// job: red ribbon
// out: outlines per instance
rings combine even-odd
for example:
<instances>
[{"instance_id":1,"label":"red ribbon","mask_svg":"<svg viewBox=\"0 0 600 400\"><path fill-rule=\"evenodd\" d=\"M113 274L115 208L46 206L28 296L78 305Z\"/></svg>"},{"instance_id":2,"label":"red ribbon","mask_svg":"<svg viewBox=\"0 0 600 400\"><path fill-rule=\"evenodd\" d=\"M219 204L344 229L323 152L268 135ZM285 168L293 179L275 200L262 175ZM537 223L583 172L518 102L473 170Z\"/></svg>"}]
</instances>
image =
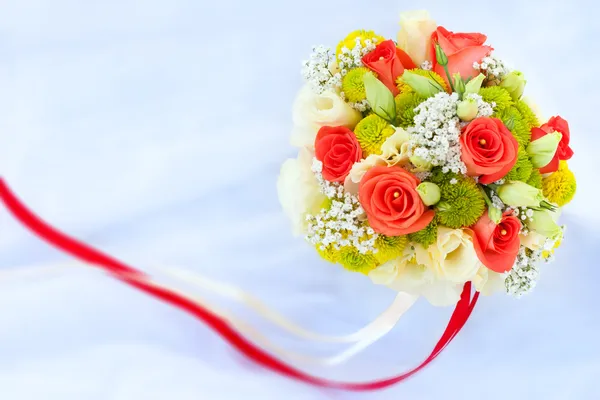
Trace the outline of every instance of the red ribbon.
<instances>
[{"instance_id":1,"label":"red ribbon","mask_svg":"<svg viewBox=\"0 0 600 400\"><path fill-rule=\"evenodd\" d=\"M418 366L403 374L371 382L351 383L332 381L307 374L272 356L245 338L226 321L193 301L175 292L153 285L145 280L146 274L58 231L40 219L32 212L14 195L0 176L0 197L10 212L24 225L46 242L78 259L97 266L111 273L118 279L135 288L186 312L201 320L235 348L249 358L262 366L286 376L315 386L358 391L367 391L385 388L408 378L426 366L437 357L461 330L470 316L479 296L477 291L471 298L471 282L466 282L460 298L442 336L429 356Z\"/></svg>"}]
</instances>

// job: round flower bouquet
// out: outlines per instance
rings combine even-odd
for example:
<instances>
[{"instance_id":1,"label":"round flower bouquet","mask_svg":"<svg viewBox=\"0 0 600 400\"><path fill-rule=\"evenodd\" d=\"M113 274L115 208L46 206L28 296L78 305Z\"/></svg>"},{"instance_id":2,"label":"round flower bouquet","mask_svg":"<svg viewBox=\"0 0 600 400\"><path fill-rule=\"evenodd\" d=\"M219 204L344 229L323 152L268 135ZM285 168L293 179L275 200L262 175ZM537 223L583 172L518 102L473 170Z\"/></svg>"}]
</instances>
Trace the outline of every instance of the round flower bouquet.
<instances>
[{"instance_id":1,"label":"round flower bouquet","mask_svg":"<svg viewBox=\"0 0 600 400\"><path fill-rule=\"evenodd\" d=\"M454 33L432 21L426 11L402 13L397 41L385 38L372 31L360 30L350 33L333 49L317 45L301 70L306 82L294 102L292 144L299 147L299 156L283 163L278 183L279 198L297 233L303 235L325 261L368 276L374 283L427 299L433 306L455 305L469 281L482 295L502 291L517 297L532 290L538 280L541 264L550 261L565 232L557 222L561 208L574 197L576 181L566 162L574 155L569 145L570 133L567 121L559 116L543 119L532 101L523 96L526 80L521 72L509 68L493 51L482 33Z\"/></svg>"},{"instance_id":2,"label":"round flower bouquet","mask_svg":"<svg viewBox=\"0 0 600 400\"><path fill-rule=\"evenodd\" d=\"M518 297L535 287L542 263L551 260L564 235L564 228L557 223L561 208L574 197L576 182L566 163L572 156L568 122L559 116L544 119L532 102L523 96L526 80L522 73L508 68L486 44L486 36L479 33L454 33L438 25L424 12L402 13L397 42L362 29L349 34L333 49L317 45L301 70L306 82L294 103L292 144L299 148L298 157L284 162L278 182L278 195L296 234L302 234L326 262L338 264L349 271L366 275L373 282L397 291L396 301L376 319L356 332L341 336L323 335L298 326L240 289L167 267L154 274L138 270L55 229L31 212L0 177L0 200L17 219L46 242L89 265L103 269L127 285L193 315L246 356L270 370L313 385L363 391L388 387L413 375L434 360L466 324L480 294L502 291ZM448 325L429 356L407 373L370 382L352 383L330 381L295 368L290 361L334 365L346 361L386 334L421 295L435 306L456 305ZM305 340L351 344L342 352L326 359L287 351L269 341L253 327L230 312L211 305L206 298L182 290L179 283L241 303L278 328Z\"/></svg>"}]
</instances>

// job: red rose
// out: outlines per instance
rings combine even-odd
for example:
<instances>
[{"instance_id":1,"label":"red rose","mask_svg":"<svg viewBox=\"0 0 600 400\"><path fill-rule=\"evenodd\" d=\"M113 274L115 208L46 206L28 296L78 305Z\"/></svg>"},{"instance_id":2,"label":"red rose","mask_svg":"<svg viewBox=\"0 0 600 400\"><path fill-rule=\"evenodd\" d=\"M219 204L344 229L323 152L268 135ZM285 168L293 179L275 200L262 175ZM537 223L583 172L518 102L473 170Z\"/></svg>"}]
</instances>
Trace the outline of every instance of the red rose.
<instances>
[{"instance_id":1,"label":"red rose","mask_svg":"<svg viewBox=\"0 0 600 400\"><path fill-rule=\"evenodd\" d=\"M343 126L334 127L324 126L319 129L316 136L315 143L315 155L317 159L323 163L323 167L322 172L324 179L333 182L343 182L350 171L354 163L360 161L362 157L362 151L355 135L351 130Z\"/></svg>"},{"instance_id":2,"label":"red rose","mask_svg":"<svg viewBox=\"0 0 600 400\"><path fill-rule=\"evenodd\" d=\"M480 117L472 121L463 131L460 137L461 149L461 157L467 168L467 174L470 176L479 176L479 182L483 184L489 184L502 178L510 171L517 161L518 143L511 133L505 126L502 121L496 118Z\"/></svg>"},{"instance_id":3,"label":"red rose","mask_svg":"<svg viewBox=\"0 0 600 400\"><path fill-rule=\"evenodd\" d=\"M433 64L433 70L447 80L443 66L438 64L435 55L435 44L438 43L448 58L448 69L451 76L458 71L463 79L476 76L480 73L473 68L473 62L479 62L492 51L492 47L483 45L487 39L486 35L479 33L453 33L440 26L432 34L431 39L432 47L431 51Z\"/></svg>"},{"instance_id":4,"label":"red rose","mask_svg":"<svg viewBox=\"0 0 600 400\"><path fill-rule=\"evenodd\" d=\"M415 188L421 183L418 178L402 168L398 167L376 166L367 171L361 180L359 186L359 200L367 216L370 225L377 232L389 236L398 236L416 232L426 227L433 220L435 212L427 208Z\"/></svg>"},{"instance_id":5,"label":"red rose","mask_svg":"<svg viewBox=\"0 0 600 400\"><path fill-rule=\"evenodd\" d=\"M403 74L404 70L416 68L416 66L408 54L396 47L392 40L387 40L378 44L374 50L363 56L362 61L365 66L376 73L378 78L395 96L399 93L396 84L396 79Z\"/></svg>"},{"instance_id":6,"label":"red rose","mask_svg":"<svg viewBox=\"0 0 600 400\"><path fill-rule=\"evenodd\" d=\"M548 122L539 128L535 127L531 129L531 140L534 141L550 133L559 132L563 135L560 141L556 152L552 160L545 166L539 169L540 173L549 173L557 171L559 166L559 160L568 160L573 156L574 152L569 146L570 138L570 132L568 122L559 116L551 117Z\"/></svg>"},{"instance_id":7,"label":"red rose","mask_svg":"<svg viewBox=\"0 0 600 400\"><path fill-rule=\"evenodd\" d=\"M505 213L502 218L499 224L495 224L489 217L487 211L471 229L473 238L473 242L476 253L480 261L489 269L496 272L501 273L509 271L513 266L520 248L520 240L519 235L521 227L521 223L518 218L511 214Z\"/></svg>"}]
</instances>

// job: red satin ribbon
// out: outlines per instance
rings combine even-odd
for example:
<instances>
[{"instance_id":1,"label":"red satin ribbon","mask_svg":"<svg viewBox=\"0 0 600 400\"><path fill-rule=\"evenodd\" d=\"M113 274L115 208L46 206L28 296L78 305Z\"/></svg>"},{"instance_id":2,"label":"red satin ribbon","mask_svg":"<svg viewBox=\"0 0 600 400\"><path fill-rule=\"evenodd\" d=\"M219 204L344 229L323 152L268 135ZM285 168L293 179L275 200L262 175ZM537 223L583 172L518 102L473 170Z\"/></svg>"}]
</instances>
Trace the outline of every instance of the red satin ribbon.
<instances>
[{"instance_id":1,"label":"red satin ribbon","mask_svg":"<svg viewBox=\"0 0 600 400\"><path fill-rule=\"evenodd\" d=\"M97 266L111 273L118 279L135 288L186 312L201 320L235 348L246 356L262 366L286 376L315 386L356 391L367 391L385 388L408 378L426 366L438 356L464 326L476 304L479 295L477 291L471 298L471 282L466 283L460 298L442 336L429 356L418 366L403 374L371 382L351 383L332 381L307 374L274 357L249 341L233 328L229 323L202 306L175 292L152 285L144 279L147 275L99 251L60 232L43 221L34 214L14 195L0 176L0 197L10 212L24 225L46 242L78 259Z\"/></svg>"}]
</instances>

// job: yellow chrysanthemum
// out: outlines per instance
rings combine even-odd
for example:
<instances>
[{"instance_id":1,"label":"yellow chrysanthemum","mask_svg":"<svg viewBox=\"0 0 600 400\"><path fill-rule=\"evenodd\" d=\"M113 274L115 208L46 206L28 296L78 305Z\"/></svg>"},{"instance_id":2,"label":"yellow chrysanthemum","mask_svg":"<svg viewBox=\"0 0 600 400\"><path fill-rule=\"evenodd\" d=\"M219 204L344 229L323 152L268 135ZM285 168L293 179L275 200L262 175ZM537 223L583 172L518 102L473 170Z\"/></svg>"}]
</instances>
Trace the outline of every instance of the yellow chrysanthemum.
<instances>
[{"instance_id":1,"label":"yellow chrysanthemum","mask_svg":"<svg viewBox=\"0 0 600 400\"><path fill-rule=\"evenodd\" d=\"M366 99L366 94L363 77L365 73L372 73L370 70L364 67L359 67L351 70L343 77L342 82L342 90L346 98L350 102L355 103L360 102ZM373 73L375 76L377 75Z\"/></svg>"},{"instance_id":2,"label":"yellow chrysanthemum","mask_svg":"<svg viewBox=\"0 0 600 400\"><path fill-rule=\"evenodd\" d=\"M432 71L420 69L421 68L410 69L409 71L414 73L418 75L433 79L442 86L445 91L448 91L448 87L444 79L438 74ZM399 76L396 81L397 88L401 93L412 92L414 91L410 86L403 82L402 77L403 76Z\"/></svg>"},{"instance_id":3,"label":"yellow chrysanthemum","mask_svg":"<svg viewBox=\"0 0 600 400\"><path fill-rule=\"evenodd\" d=\"M337 263L337 262L339 258L339 251L334 249L332 245L325 247L324 251L323 248L322 250L320 244L319 243L316 247L318 254L325 260L331 263Z\"/></svg>"},{"instance_id":4,"label":"yellow chrysanthemum","mask_svg":"<svg viewBox=\"0 0 600 400\"><path fill-rule=\"evenodd\" d=\"M366 157L371 154L381 154L381 146L387 138L391 136L396 130L384 119L375 114L371 114L360 121L356 126L354 132L363 152L363 157Z\"/></svg>"},{"instance_id":5,"label":"yellow chrysanthemum","mask_svg":"<svg viewBox=\"0 0 600 400\"><path fill-rule=\"evenodd\" d=\"M383 235L379 235L375 241L375 247L377 251L374 255L377 261L381 264L383 264L389 261L402 255L405 247L408 242L408 238L405 236L397 236L391 237Z\"/></svg>"},{"instance_id":6,"label":"yellow chrysanthemum","mask_svg":"<svg viewBox=\"0 0 600 400\"><path fill-rule=\"evenodd\" d=\"M385 38L377 34L373 31L360 30L356 30L347 35L346 38L339 43L336 49L336 57L339 61L339 57L342 52L342 48L345 47L351 50L355 47L357 38L360 37L361 43L364 47L365 43L365 40L371 40L376 39L376 43L380 43L386 40Z\"/></svg>"},{"instance_id":7,"label":"yellow chrysanthemum","mask_svg":"<svg viewBox=\"0 0 600 400\"><path fill-rule=\"evenodd\" d=\"M543 194L547 199L561 207L571 201L576 191L576 180L574 174L569 169L566 161L560 161L559 168L558 170L547 177L543 178L542 185Z\"/></svg>"}]
</instances>

